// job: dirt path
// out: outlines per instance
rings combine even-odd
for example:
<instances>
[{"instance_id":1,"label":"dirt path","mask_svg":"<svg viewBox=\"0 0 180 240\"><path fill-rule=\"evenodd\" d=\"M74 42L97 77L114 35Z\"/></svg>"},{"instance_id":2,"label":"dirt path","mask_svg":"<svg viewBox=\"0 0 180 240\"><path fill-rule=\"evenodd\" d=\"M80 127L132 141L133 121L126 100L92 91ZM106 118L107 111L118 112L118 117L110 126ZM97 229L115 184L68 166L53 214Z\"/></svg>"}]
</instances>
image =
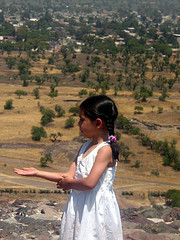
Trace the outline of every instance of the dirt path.
<instances>
[{"instance_id":1,"label":"dirt path","mask_svg":"<svg viewBox=\"0 0 180 240\"><path fill-rule=\"evenodd\" d=\"M45 189L54 190L56 189L56 183L47 181L39 178L29 177L18 176L18 175L12 173L12 175L0 174L0 181L4 181L9 183L11 184L8 185L13 186L13 184L17 184L23 187L37 188L41 188ZM140 188L149 186L154 185L160 185L169 186L180 187L180 184L170 183L166 182L156 181L143 179L124 177L120 176L116 176L116 178L120 179L133 181L133 184L128 186L127 185L119 187L118 189L121 190L126 189ZM14 159L0 158L0 161L18 163L22 162L22 160ZM59 171L65 171L68 169L67 168L59 166L52 165L48 165L54 169L56 169ZM23 163L24 165L33 163L30 161L23 161Z\"/></svg>"}]
</instances>

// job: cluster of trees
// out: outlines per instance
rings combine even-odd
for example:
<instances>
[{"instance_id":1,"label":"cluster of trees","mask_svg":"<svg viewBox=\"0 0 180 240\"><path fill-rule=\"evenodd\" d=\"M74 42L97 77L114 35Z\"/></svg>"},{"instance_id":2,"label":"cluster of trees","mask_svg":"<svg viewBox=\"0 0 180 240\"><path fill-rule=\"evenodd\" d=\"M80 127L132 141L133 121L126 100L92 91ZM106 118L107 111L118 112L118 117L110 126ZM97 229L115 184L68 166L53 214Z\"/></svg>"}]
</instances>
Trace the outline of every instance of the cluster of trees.
<instances>
[{"instance_id":1,"label":"cluster of trees","mask_svg":"<svg viewBox=\"0 0 180 240\"><path fill-rule=\"evenodd\" d=\"M172 189L170 191L169 189L165 195L166 203L167 205L171 205L172 207L176 207L180 208L180 190Z\"/></svg>"},{"instance_id":2,"label":"cluster of trees","mask_svg":"<svg viewBox=\"0 0 180 240\"><path fill-rule=\"evenodd\" d=\"M172 140L171 142L166 141L168 140L162 141L152 140L146 135L140 132L140 130L138 127L134 127L130 121L125 117L122 115L120 115L117 120L116 123L116 127L117 129L121 129L127 133L130 134L134 135L138 135L140 140L141 140L142 145L145 146L150 147L150 149L155 151L162 155L163 163L166 166L171 166L176 170L180 170L180 153L176 148L176 140ZM127 157L131 154L129 151L126 151L128 156ZM158 175L153 172L152 174Z\"/></svg>"}]
</instances>

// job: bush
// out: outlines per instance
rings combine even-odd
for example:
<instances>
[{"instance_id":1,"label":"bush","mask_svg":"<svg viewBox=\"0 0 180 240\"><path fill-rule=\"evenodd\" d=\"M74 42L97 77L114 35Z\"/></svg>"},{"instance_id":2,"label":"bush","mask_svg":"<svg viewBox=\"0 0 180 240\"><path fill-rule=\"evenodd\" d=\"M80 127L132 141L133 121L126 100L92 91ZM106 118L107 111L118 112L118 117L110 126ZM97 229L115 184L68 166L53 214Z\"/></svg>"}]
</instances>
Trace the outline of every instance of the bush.
<instances>
[{"instance_id":1,"label":"bush","mask_svg":"<svg viewBox=\"0 0 180 240\"><path fill-rule=\"evenodd\" d=\"M51 153L46 153L44 157L41 157L40 161L41 167L46 167L47 165L48 160L49 162L53 162Z\"/></svg>"},{"instance_id":2,"label":"bush","mask_svg":"<svg viewBox=\"0 0 180 240\"><path fill-rule=\"evenodd\" d=\"M42 112L43 115L41 119L41 124L44 125L48 124L48 123L53 121L53 118L55 118L55 114L53 110L47 109L43 109Z\"/></svg>"},{"instance_id":3,"label":"bush","mask_svg":"<svg viewBox=\"0 0 180 240\"><path fill-rule=\"evenodd\" d=\"M74 117L75 116L79 113L79 108L77 107L72 107L69 109L69 113L72 113Z\"/></svg>"},{"instance_id":4,"label":"bush","mask_svg":"<svg viewBox=\"0 0 180 240\"><path fill-rule=\"evenodd\" d=\"M121 137L121 133L119 132L115 132L116 140L119 141Z\"/></svg>"},{"instance_id":5,"label":"bush","mask_svg":"<svg viewBox=\"0 0 180 240\"><path fill-rule=\"evenodd\" d=\"M13 108L13 101L14 100L11 99L7 100L5 106L4 104L4 109L8 109L9 110Z\"/></svg>"},{"instance_id":6,"label":"bush","mask_svg":"<svg viewBox=\"0 0 180 240\"><path fill-rule=\"evenodd\" d=\"M158 107L158 112L159 114L163 112L163 107Z\"/></svg>"},{"instance_id":7,"label":"bush","mask_svg":"<svg viewBox=\"0 0 180 240\"><path fill-rule=\"evenodd\" d=\"M140 166L140 161L138 160L137 159L134 165L132 165L132 167L139 168Z\"/></svg>"},{"instance_id":8,"label":"bush","mask_svg":"<svg viewBox=\"0 0 180 240\"><path fill-rule=\"evenodd\" d=\"M70 128L74 127L75 120L73 119L75 118L70 117L66 120L65 124L65 128Z\"/></svg>"},{"instance_id":9,"label":"bush","mask_svg":"<svg viewBox=\"0 0 180 240\"><path fill-rule=\"evenodd\" d=\"M165 196L166 200L166 202L171 203L169 204L173 207L177 207L180 208L180 190L171 189L170 191L169 189Z\"/></svg>"},{"instance_id":10,"label":"bush","mask_svg":"<svg viewBox=\"0 0 180 240\"><path fill-rule=\"evenodd\" d=\"M119 129L129 130L131 128L131 124L129 120L121 114L117 119L116 122L116 128Z\"/></svg>"},{"instance_id":11,"label":"bush","mask_svg":"<svg viewBox=\"0 0 180 240\"><path fill-rule=\"evenodd\" d=\"M128 192L129 191L124 191L123 190L122 195L128 195L133 196L133 192L132 191Z\"/></svg>"},{"instance_id":12,"label":"bush","mask_svg":"<svg viewBox=\"0 0 180 240\"><path fill-rule=\"evenodd\" d=\"M130 128L130 134L135 135L139 135L140 133L140 128L132 126L134 127Z\"/></svg>"},{"instance_id":13,"label":"bush","mask_svg":"<svg viewBox=\"0 0 180 240\"><path fill-rule=\"evenodd\" d=\"M50 136L50 140L53 142L57 141L59 137L63 136L63 133L62 135L59 131L56 135L56 133L51 133Z\"/></svg>"},{"instance_id":14,"label":"bush","mask_svg":"<svg viewBox=\"0 0 180 240\"><path fill-rule=\"evenodd\" d=\"M50 96L52 98L53 98L58 96L58 90L55 90L55 87L57 87L53 84L51 84L50 89L50 93L47 95Z\"/></svg>"},{"instance_id":15,"label":"bush","mask_svg":"<svg viewBox=\"0 0 180 240\"><path fill-rule=\"evenodd\" d=\"M43 127L39 127L33 126L31 130L32 138L34 141L40 141L41 139L41 137L47 137L46 131L45 131Z\"/></svg>"},{"instance_id":16,"label":"bush","mask_svg":"<svg viewBox=\"0 0 180 240\"><path fill-rule=\"evenodd\" d=\"M135 106L134 110L135 108L134 114L142 114L143 108L142 106ZM137 110L137 111L136 112L136 110Z\"/></svg>"},{"instance_id":17,"label":"bush","mask_svg":"<svg viewBox=\"0 0 180 240\"><path fill-rule=\"evenodd\" d=\"M157 170L151 170L151 174L157 176L159 176L159 171Z\"/></svg>"},{"instance_id":18,"label":"bush","mask_svg":"<svg viewBox=\"0 0 180 240\"><path fill-rule=\"evenodd\" d=\"M36 87L33 91L33 93L36 99L39 99L40 97L39 93L39 89L37 88Z\"/></svg>"},{"instance_id":19,"label":"bush","mask_svg":"<svg viewBox=\"0 0 180 240\"><path fill-rule=\"evenodd\" d=\"M60 105L55 105L55 110L57 113L57 117L60 117L64 115L65 114L65 110L63 109L62 108Z\"/></svg>"},{"instance_id":20,"label":"bush","mask_svg":"<svg viewBox=\"0 0 180 240\"><path fill-rule=\"evenodd\" d=\"M79 96L85 95L89 94L88 93L86 89L83 89L79 91Z\"/></svg>"},{"instance_id":21,"label":"bush","mask_svg":"<svg viewBox=\"0 0 180 240\"><path fill-rule=\"evenodd\" d=\"M16 89L15 94L19 96L19 99L22 95L23 96L27 95L27 92L23 90L17 90Z\"/></svg>"}]
</instances>

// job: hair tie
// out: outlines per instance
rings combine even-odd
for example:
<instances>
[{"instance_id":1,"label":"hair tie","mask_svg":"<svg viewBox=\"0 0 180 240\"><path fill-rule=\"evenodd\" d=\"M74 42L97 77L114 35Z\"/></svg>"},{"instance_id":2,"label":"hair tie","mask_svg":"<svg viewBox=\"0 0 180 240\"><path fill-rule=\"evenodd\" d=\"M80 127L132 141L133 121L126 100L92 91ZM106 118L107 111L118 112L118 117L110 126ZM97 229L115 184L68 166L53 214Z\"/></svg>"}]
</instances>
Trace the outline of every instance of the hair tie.
<instances>
[{"instance_id":1,"label":"hair tie","mask_svg":"<svg viewBox=\"0 0 180 240\"><path fill-rule=\"evenodd\" d=\"M116 136L112 135L108 137L108 139L111 143L115 143L116 141Z\"/></svg>"}]
</instances>

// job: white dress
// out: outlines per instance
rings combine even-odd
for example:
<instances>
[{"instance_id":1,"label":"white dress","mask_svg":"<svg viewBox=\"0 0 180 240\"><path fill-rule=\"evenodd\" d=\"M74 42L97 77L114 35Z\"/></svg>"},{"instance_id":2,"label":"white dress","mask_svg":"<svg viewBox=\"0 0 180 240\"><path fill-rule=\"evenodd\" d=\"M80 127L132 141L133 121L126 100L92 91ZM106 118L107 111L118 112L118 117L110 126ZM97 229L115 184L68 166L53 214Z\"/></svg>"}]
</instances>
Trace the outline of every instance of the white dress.
<instances>
[{"instance_id":1,"label":"white dress","mask_svg":"<svg viewBox=\"0 0 180 240\"><path fill-rule=\"evenodd\" d=\"M99 180L96 186L91 190L82 191L76 190L72 190L70 195L62 218L60 236L59 240L123 240L121 220L119 209L113 189L113 183L117 164L113 167L107 168ZM84 144L80 150L77 161L77 166L75 174L75 179L80 179L88 176L94 163L98 150L109 143L105 142L101 143L84 158L82 158L83 154L87 147L90 142L90 140Z\"/></svg>"}]
</instances>

